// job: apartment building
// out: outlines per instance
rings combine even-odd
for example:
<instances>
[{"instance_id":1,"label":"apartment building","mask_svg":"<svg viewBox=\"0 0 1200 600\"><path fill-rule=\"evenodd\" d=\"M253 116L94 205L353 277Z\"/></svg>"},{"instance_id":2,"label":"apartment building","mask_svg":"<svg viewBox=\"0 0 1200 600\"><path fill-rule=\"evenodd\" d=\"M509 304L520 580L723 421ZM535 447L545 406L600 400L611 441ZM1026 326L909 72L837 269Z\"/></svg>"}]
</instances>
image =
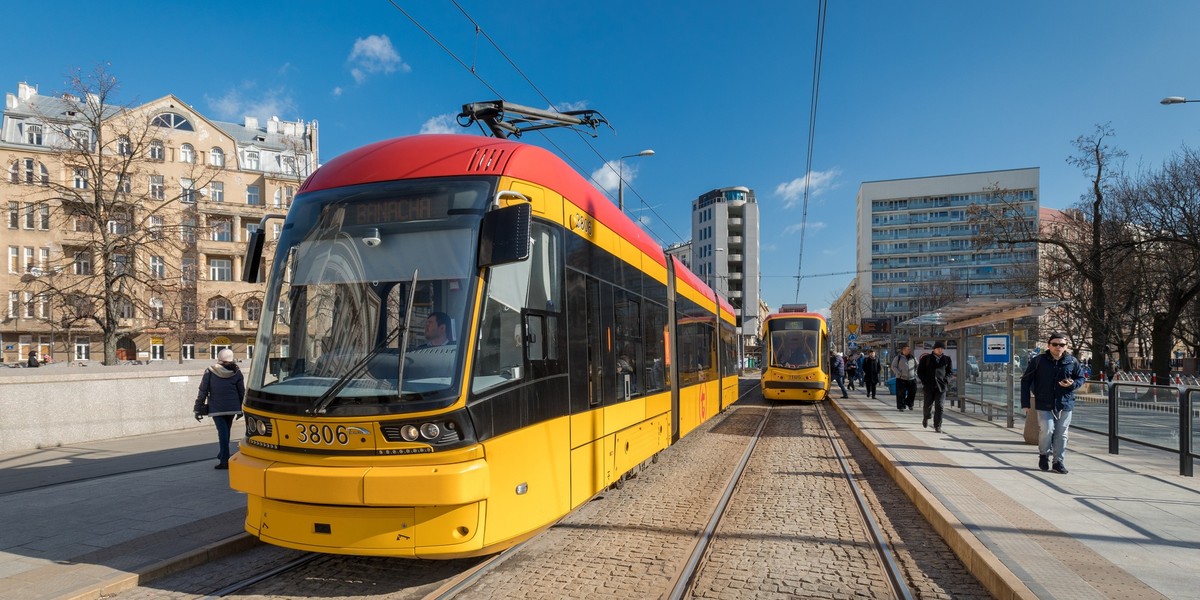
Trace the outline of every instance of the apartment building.
<instances>
[{"instance_id":1,"label":"apartment building","mask_svg":"<svg viewBox=\"0 0 1200 600\"><path fill-rule=\"evenodd\" d=\"M318 165L317 122L245 119L241 124L211 120L172 94L137 106L109 106L101 96L44 96L33 86L20 82L16 93L7 93L0 136L0 162L9 172L0 182L0 209L5 211L1 246L7 257L6 268L0 269L0 297L8 301L0 310L0 355L6 363L24 361L30 352L57 361L101 361L104 356L104 322L114 326L117 360L175 360L210 359L222 348L231 348L239 358L251 357L263 299L260 286L239 282L244 244L250 232L263 226L266 215L286 213L301 183ZM278 239L283 220L265 222L268 240Z\"/></svg>"}]
</instances>

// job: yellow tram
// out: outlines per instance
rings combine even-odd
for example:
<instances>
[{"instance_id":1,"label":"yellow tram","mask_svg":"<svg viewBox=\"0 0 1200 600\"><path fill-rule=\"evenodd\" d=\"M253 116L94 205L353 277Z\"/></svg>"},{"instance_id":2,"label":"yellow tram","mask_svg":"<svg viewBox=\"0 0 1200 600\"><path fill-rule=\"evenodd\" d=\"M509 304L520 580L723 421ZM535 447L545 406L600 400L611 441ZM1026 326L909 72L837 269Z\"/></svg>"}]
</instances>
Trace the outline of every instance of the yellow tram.
<instances>
[{"instance_id":1,"label":"yellow tram","mask_svg":"<svg viewBox=\"0 0 1200 600\"><path fill-rule=\"evenodd\" d=\"M763 322L761 336L764 344L763 357L762 390L764 398L771 400L803 400L814 401L827 399L830 386L828 331L826 319L818 313L800 312L782 312L769 315Z\"/></svg>"},{"instance_id":2,"label":"yellow tram","mask_svg":"<svg viewBox=\"0 0 1200 600\"><path fill-rule=\"evenodd\" d=\"M497 552L530 537L646 463L655 455L738 399L734 310L565 163L543 149L506 140L463 135L426 135L380 142L336 158L307 179L289 212L268 273L267 295L245 397L246 437L230 464L230 485L248 496L245 530L272 544L317 552L451 559ZM257 273L263 241L261 230L251 240L245 273Z\"/></svg>"}]
</instances>

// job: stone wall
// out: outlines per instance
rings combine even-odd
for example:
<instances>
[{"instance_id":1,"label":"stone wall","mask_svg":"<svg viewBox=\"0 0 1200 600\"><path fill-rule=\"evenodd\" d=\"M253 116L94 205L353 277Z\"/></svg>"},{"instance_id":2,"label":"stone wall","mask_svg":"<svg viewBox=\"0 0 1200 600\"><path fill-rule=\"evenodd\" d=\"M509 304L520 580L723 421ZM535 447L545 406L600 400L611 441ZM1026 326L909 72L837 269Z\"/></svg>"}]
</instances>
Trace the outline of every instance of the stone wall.
<instances>
[{"instance_id":1,"label":"stone wall","mask_svg":"<svg viewBox=\"0 0 1200 600\"><path fill-rule=\"evenodd\" d=\"M199 427L212 427L207 421L199 423L193 418L192 411L203 367L190 366L186 369L89 373L72 370L48 368L22 370L21 374L0 376L0 453Z\"/></svg>"}]
</instances>

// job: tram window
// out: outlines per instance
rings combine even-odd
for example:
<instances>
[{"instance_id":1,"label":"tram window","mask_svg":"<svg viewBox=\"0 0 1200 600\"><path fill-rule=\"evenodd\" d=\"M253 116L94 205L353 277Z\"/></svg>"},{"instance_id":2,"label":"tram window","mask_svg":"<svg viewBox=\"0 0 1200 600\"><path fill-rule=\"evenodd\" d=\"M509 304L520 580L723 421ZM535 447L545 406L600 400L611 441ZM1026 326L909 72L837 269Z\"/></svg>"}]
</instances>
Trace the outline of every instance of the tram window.
<instances>
[{"instance_id":1,"label":"tram window","mask_svg":"<svg viewBox=\"0 0 1200 600\"><path fill-rule=\"evenodd\" d=\"M644 363L640 321L641 314L640 309L641 304L634 296L617 290L614 310L617 351L618 398L624 398L625 394L636 395L640 393L639 381Z\"/></svg>"},{"instance_id":2,"label":"tram window","mask_svg":"<svg viewBox=\"0 0 1200 600\"><path fill-rule=\"evenodd\" d=\"M669 372L666 368L665 345L664 341L667 334L667 312L665 307L645 301L643 323L644 329L643 338L645 342L642 380L646 391L651 392L669 388Z\"/></svg>"}]
</instances>

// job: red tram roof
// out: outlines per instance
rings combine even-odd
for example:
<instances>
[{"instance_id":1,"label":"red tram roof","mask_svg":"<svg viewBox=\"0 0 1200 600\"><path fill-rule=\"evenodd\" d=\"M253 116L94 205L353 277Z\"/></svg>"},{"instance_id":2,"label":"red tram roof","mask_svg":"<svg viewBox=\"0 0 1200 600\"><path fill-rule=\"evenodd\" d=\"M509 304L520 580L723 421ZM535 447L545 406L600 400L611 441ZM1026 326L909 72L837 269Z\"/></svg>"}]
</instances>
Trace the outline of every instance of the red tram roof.
<instances>
[{"instance_id":1,"label":"red tram roof","mask_svg":"<svg viewBox=\"0 0 1200 600\"><path fill-rule=\"evenodd\" d=\"M342 154L318 169L301 187L301 193L359 184L417 178L471 175L506 175L545 186L561 194L589 215L637 247L665 268L666 260L662 248L599 191L553 153L539 147L503 139L460 134L407 136L378 142Z\"/></svg>"},{"instance_id":2,"label":"red tram roof","mask_svg":"<svg viewBox=\"0 0 1200 600\"><path fill-rule=\"evenodd\" d=\"M824 321L827 320L825 316L819 313L811 312L782 312L780 313L771 313L765 318L768 320L774 318L792 318L801 317L818 318Z\"/></svg>"}]
</instances>

